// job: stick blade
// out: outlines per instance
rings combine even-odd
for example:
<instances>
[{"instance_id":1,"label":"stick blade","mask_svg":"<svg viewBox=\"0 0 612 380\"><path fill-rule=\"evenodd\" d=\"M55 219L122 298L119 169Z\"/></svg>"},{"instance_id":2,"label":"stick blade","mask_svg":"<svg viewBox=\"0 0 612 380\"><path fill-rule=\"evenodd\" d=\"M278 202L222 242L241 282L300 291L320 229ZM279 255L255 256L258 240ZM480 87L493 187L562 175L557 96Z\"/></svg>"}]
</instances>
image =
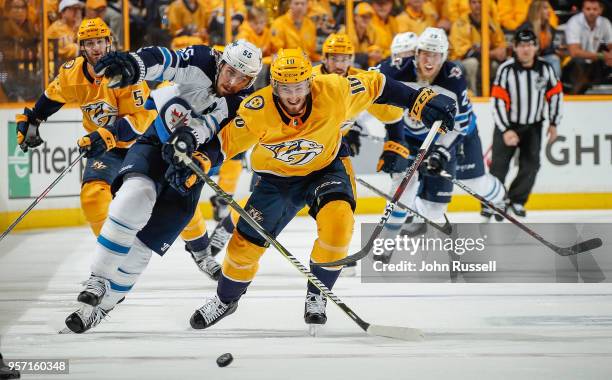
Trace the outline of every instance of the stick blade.
<instances>
[{"instance_id":1,"label":"stick blade","mask_svg":"<svg viewBox=\"0 0 612 380\"><path fill-rule=\"evenodd\" d=\"M367 329L367 333L370 335L387 337L401 340L410 341L421 341L425 339L424 333L418 329L405 327L395 326L388 326L371 324Z\"/></svg>"},{"instance_id":2,"label":"stick blade","mask_svg":"<svg viewBox=\"0 0 612 380\"><path fill-rule=\"evenodd\" d=\"M561 248L561 249L557 251L560 255L565 256L575 255L581 253L589 251L601 247L603 244L601 238L594 238L578 243L573 246L565 248Z\"/></svg>"},{"instance_id":3,"label":"stick blade","mask_svg":"<svg viewBox=\"0 0 612 380\"><path fill-rule=\"evenodd\" d=\"M331 262L317 263L312 263L313 266L328 267L340 266L354 263L366 257L369 251L364 249L362 249L356 253L348 256L342 259Z\"/></svg>"}]
</instances>

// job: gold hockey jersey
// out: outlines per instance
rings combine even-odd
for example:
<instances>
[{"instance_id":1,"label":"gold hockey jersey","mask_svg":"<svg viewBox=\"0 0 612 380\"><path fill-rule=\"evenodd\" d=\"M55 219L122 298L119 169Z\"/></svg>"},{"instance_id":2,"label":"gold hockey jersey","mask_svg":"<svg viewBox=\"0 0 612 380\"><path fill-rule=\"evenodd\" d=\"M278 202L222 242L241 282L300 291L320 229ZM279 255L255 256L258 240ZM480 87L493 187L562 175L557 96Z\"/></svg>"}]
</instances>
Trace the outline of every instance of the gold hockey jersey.
<instances>
[{"instance_id":1,"label":"gold hockey jersey","mask_svg":"<svg viewBox=\"0 0 612 380\"><path fill-rule=\"evenodd\" d=\"M147 129L156 116L156 111L144 109L144 104L149 95L150 90L145 82L120 89L112 89L107 87L108 79L103 77L99 78L92 77L88 71L86 61L82 56L65 63L62 67L57 77L50 83L45 91L45 96L51 100L62 103L78 103L83 114L83 125L87 132L92 132L98 128L112 125L117 119L122 118L126 120L133 133L120 133L124 136L131 136L129 141L117 141L117 147L124 148L131 146L135 139Z\"/></svg>"},{"instance_id":2,"label":"gold hockey jersey","mask_svg":"<svg viewBox=\"0 0 612 380\"><path fill-rule=\"evenodd\" d=\"M252 169L259 173L267 173L283 177L303 176L326 167L333 161L339 151L342 135L341 129L343 122L354 118L361 112L369 108L382 92L386 78L378 72L362 72L348 77L341 77L335 74L315 76L312 80L310 99L305 112L301 117L290 117L282 110L278 100L273 96L272 87L268 86L254 93L242 102L236 118L219 132L218 136L225 159L229 159L255 145L251 157Z\"/></svg>"}]
</instances>

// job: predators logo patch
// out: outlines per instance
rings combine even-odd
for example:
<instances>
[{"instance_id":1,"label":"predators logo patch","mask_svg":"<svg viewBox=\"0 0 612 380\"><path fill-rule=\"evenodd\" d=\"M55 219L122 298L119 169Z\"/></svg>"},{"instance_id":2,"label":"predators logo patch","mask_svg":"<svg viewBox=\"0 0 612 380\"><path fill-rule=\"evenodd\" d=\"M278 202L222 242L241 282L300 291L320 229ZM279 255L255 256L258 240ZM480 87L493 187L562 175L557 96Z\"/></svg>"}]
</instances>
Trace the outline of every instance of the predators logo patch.
<instances>
[{"instance_id":1,"label":"predators logo patch","mask_svg":"<svg viewBox=\"0 0 612 380\"><path fill-rule=\"evenodd\" d=\"M251 99L245 104L245 107L249 109L256 110L262 109L264 105L264 101L262 96L256 96Z\"/></svg>"},{"instance_id":2,"label":"predators logo patch","mask_svg":"<svg viewBox=\"0 0 612 380\"><path fill-rule=\"evenodd\" d=\"M93 123L99 127L103 127L108 126L113 124L118 114L117 108L103 101L98 101L81 106L83 112Z\"/></svg>"},{"instance_id":3,"label":"predators logo patch","mask_svg":"<svg viewBox=\"0 0 612 380\"><path fill-rule=\"evenodd\" d=\"M94 161L92 165L91 166L92 169L97 170L102 170L107 168L107 165L100 161Z\"/></svg>"},{"instance_id":4,"label":"predators logo patch","mask_svg":"<svg viewBox=\"0 0 612 380\"><path fill-rule=\"evenodd\" d=\"M260 144L274 153L274 158L291 165L304 165L312 161L315 157L321 153L324 147L321 145L315 142L303 139L287 141L277 144Z\"/></svg>"}]
</instances>

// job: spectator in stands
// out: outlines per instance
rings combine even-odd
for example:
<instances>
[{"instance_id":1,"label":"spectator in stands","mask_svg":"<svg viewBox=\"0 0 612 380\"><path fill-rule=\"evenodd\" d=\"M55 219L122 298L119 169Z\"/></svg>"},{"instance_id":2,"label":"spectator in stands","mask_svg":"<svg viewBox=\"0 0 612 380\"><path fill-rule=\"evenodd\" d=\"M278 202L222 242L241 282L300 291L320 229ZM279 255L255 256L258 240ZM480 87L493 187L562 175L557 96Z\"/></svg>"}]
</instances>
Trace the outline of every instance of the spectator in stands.
<instances>
[{"instance_id":1,"label":"spectator in stands","mask_svg":"<svg viewBox=\"0 0 612 380\"><path fill-rule=\"evenodd\" d=\"M453 23L449 39L451 45L450 56L452 60L460 60L465 70L468 87L474 95L480 94L478 83L480 78L481 42L481 0L469 0L470 12L469 14L460 18ZM506 59L506 44L504 34L500 25L492 20L489 21L490 38L489 51L491 66L491 73L495 73L499 64Z\"/></svg>"},{"instance_id":2,"label":"spectator in stands","mask_svg":"<svg viewBox=\"0 0 612 380\"><path fill-rule=\"evenodd\" d=\"M208 35L207 31L210 14L206 4L201 0L175 0L167 7L166 14L168 21L168 28L171 36L176 37L183 33L186 29L193 32L193 35L200 37L204 42L208 41Z\"/></svg>"},{"instance_id":3,"label":"spectator in stands","mask_svg":"<svg viewBox=\"0 0 612 380\"><path fill-rule=\"evenodd\" d=\"M121 10L121 5L117 1L97 0L86 0L86 13L88 8L101 8L104 3L104 17L101 17L110 28L113 36L113 47L117 50L123 50L124 37L123 32L123 18Z\"/></svg>"},{"instance_id":4,"label":"spectator in stands","mask_svg":"<svg viewBox=\"0 0 612 380\"><path fill-rule=\"evenodd\" d=\"M82 19L83 3L77 0L61 0L59 7L60 18L51 25L48 30L48 39L53 40L57 43L58 51L58 57L60 62L66 61L75 58L78 52L77 35L77 31Z\"/></svg>"},{"instance_id":5,"label":"spectator in stands","mask_svg":"<svg viewBox=\"0 0 612 380\"><path fill-rule=\"evenodd\" d=\"M264 64L269 64L270 56L276 51L273 42L270 28L268 26L268 21L267 14L265 9L253 6L247 11L247 21L243 23L239 28L237 39L245 39L261 49L264 60Z\"/></svg>"},{"instance_id":6,"label":"spectator in stands","mask_svg":"<svg viewBox=\"0 0 612 380\"><path fill-rule=\"evenodd\" d=\"M419 35L428 27L436 27L437 21L439 17L432 3L421 0L406 0L406 5L405 9L401 14L397 16L397 22L400 32L413 32Z\"/></svg>"},{"instance_id":7,"label":"spectator in stands","mask_svg":"<svg viewBox=\"0 0 612 380\"><path fill-rule=\"evenodd\" d=\"M97 18L104 19L106 12L107 8L107 4L106 0L87 0L85 4L85 19L92 19Z\"/></svg>"},{"instance_id":8,"label":"spectator in stands","mask_svg":"<svg viewBox=\"0 0 612 380\"><path fill-rule=\"evenodd\" d=\"M320 56L316 51L316 26L313 21L306 17L308 10L308 0L290 0L289 5L289 10L283 15L274 20L271 26L271 31L276 49L285 48L300 48L309 55L309 58L314 62L320 61Z\"/></svg>"},{"instance_id":9,"label":"spectator in stands","mask_svg":"<svg viewBox=\"0 0 612 380\"><path fill-rule=\"evenodd\" d=\"M210 5L207 5L211 11L208 27L209 44L214 45L225 45L225 23L224 0L210 0ZM232 36L234 36L238 33L238 29L243 22L247 13L245 4L243 0L229 0L232 9L231 18L231 24Z\"/></svg>"},{"instance_id":10,"label":"spectator in stands","mask_svg":"<svg viewBox=\"0 0 612 380\"><path fill-rule=\"evenodd\" d=\"M466 16L471 12L470 7L469 0L445 0L444 5L442 9L439 13L443 19L448 19L452 23L456 21L460 18ZM495 1L489 1L489 16L494 22L499 24L500 22L497 5Z\"/></svg>"},{"instance_id":11,"label":"spectator in stands","mask_svg":"<svg viewBox=\"0 0 612 380\"><path fill-rule=\"evenodd\" d=\"M382 44L384 43L383 39L379 38L378 30L372 24L372 19L375 12L372 6L365 2L360 2L354 9L354 27L352 32L348 34L355 49L355 66L359 68L366 69L369 67L374 66L383 59L384 48ZM338 33L346 33L344 28Z\"/></svg>"},{"instance_id":12,"label":"spectator in stands","mask_svg":"<svg viewBox=\"0 0 612 380\"><path fill-rule=\"evenodd\" d=\"M203 44L205 43L193 25L187 25L186 27L177 31L176 36L172 39L170 49L177 50L193 45Z\"/></svg>"},{"instance_id":13,"label":"spectator in stands","mask_svg":"<svg viewBox=\"0 0 612 380\"><path fill-rule=\"evenodd\" d=\"M431 4L436 13L438 17L436 27L443 29L448 33L452 25L452 21L449 19L448 14L444 9L448 8L451 2L455 2L458 0L428 0L427 3ZM399 26L399 20L398 23Z\"/></svg>"},{"instance_id":14,"label":"spectator in stands","mask_svg":"<svg viewBox=\"0 0 612 380\"><path fill-rule=\"evenodd\" d=\"M308 16L315 24L317 28L317 36L322 36L322 38L326 38L330 34L334 32L335 28L335 22L330 4L329 2L319 1L311 1L309 8Z\"/></svg>"},{"instance_id":15,"label":"spectator in stands","mask_svg":"<svg viewBox=\"0 0 612 380\"><path fill-rule=\"evenodd\" d=\"M504 29L508 31L514 31L522 24L526 21L529 7L533 0L498 0L497 5L501 24ZM552 26L556 28L558 25L558 19L552 8L550 8L550 16L549 21Z\"/></svg>"},{"instance_id":16,"label":"spectator in stands","mask_svg":"<svg viewBox=\"0 0 612 380\"><path fill-rule=\"evenodd\" d=\"M558 42L557 35L557 30L550 25L550 13L551 7L548 0L534 0L530 5L526 22L519 27L519 29L532 29L538 38L540 52L538 56L547 62L552 65L555 72L556 77L561 78L561 62L560 58L561 52L557 46Z\"/></svg>"},{"instance_id":17,"label":"spectator in stands","mask_svg":"<svg viewBox=\"0 0 612 380\"><path fill-rule=\"evenodd\" d=\"M376 31L380 45L383 49L383 58L390 56L390 46L394 35L400 32L396 18L391 15L393 7L393 0L372 0L372 7L374 11L371 24L376 30Z\"/></svg>"},{"instance_id":18,"label":"spectator in stands","mask_svg":"<svg viewBox=\"0 0 612 380\"><path fill-rule=\"evenodd\" d=\"M40 83L40 78L37 74L38 54L37 46L40 36L28 15L28 5L26 0L7 0L4 6L4 15L0 20L0 59L3 67L0 79L3 91L8 99L15 101L32 100L35 96L38 87L36 83Z\"/></svg>"},{"instance_id":19,"label":"spectator in stands","mask_svg":"<svg viewBox=\"0 0 612 380\"><path fill-rule=\"evenodd\" d=\"M603 6L600 0L583 0L582 12L575 15L567 22L565 31L569 54L572 58L563 71L564 84L568 93L575 94L581 94L587 91L591 84L610 83L610 79L612 63L612 26L610 20L601 16L603 10Z\"/></svg>"}]
</instances>

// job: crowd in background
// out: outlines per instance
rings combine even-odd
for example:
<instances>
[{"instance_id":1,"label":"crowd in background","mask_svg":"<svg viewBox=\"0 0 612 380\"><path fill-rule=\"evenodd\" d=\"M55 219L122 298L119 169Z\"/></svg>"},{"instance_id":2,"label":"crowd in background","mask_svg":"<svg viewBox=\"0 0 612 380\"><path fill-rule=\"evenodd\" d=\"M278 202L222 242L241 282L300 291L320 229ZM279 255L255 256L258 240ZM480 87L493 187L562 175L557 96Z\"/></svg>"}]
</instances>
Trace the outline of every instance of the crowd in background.
<instances>
[{"instance_id":1,"label":"crowd in background","mask_svg":"<svg viewBox=\"0 0 612 380\"><path fill-rule=\"evenodd\" d=\"M352 28L346 28L344 0L229 0L231 7L231 28L234 39L245 38L261 48L267 64L279 48L302 47L314 62L321 60L320 50L323 40L332 32L348 32L356 48L355 66L365 68L372 66L389 56L391 42L395 34L409 31L419 34L428 26L442 27L448 34L450 45L449 59L462 64L472 95L481 95L481 0L380 0L358 1L354 3ZM489 36L490 76L494 77L497 66L512 54L511 37L516 29L531 28L539 38L540 56L553 66L556 74L563 79L564 91L569 94L612 93L612 25L610 21L611 0L496 0L489 3ZM124 49L122 1L116 0L0 0L1 23L0 28L0 101L33 100L42 90L42 1L46 1L50 63L48 77L53 78L62 62L78 56L76 32L82 18L102 17L112 29L115 49ZM224 45L224 0L131 0L129 6L129 41L131 50L150 45L161 45L178 49L194 44Z\"/></svg>"}]
</instances>

